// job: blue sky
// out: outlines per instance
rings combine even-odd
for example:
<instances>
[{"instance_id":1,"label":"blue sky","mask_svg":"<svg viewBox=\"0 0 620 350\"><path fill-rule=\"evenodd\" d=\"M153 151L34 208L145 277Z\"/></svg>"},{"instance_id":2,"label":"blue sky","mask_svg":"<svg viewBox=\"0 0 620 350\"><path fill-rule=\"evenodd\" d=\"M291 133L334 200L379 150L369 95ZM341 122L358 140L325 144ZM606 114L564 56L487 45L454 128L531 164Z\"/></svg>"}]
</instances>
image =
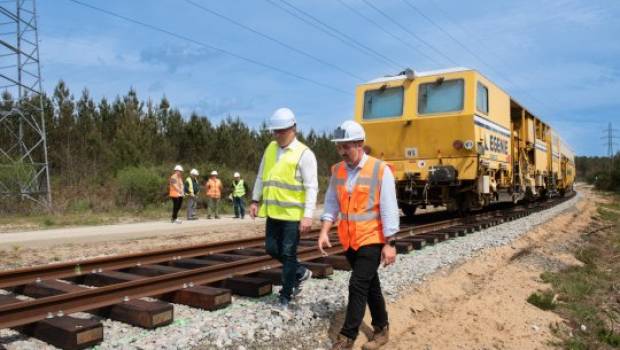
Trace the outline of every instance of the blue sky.
<instances>
[{"instance_id":1,"label":"blue sky","mask_svg":"<svg viewBox=\"0 0 620 350\"><path fill-rule=\"evenodd\" d=\"M229 114L240 117L250 125L257 126L276 108L287 105L296 112L301 129L329 130L352 115L354 87L359 82L398 72L400 67L407 66L419 71L461 66L478 69L536 114L554 126L579 155L603 155L607 150L600 137L608 122L620 125L620 1L552 0L547 1L367 0L233 0L227 1L191 0L199 5L228 17L316 58L310 58L236 26L183 0L80 0L87 3L158 27L192 40L184 40L109 16L67 0L37 1L42 69L45 90L50 93L59 79L65 80L76 97L87 87L96 99L124 94L133 86L141 98L157 101L164 95L187 116L194 110L217 122ZM298 19L282 9L295 13L288 3L357 41L358 49ZM303 80L204 46L210 45L307 79ZM367 20L379 24L383 31Z\"/></svg>"}]
</instances>

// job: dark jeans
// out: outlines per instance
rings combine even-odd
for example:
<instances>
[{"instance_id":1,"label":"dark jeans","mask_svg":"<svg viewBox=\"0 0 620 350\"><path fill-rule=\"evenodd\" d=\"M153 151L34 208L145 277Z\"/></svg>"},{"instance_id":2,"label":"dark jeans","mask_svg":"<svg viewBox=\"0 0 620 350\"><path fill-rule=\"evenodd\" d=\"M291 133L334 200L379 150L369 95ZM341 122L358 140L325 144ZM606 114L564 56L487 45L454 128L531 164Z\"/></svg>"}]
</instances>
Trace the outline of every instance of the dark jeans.
<instances>
[{"instance_id":1,"label":"dark jeans","mask_svg":"<svg viewBox=\"0 0 620 350\"><path fill-rule=\"evenodd\" d=\"M388 317L384 300L381 289L378 273L383 245L380 244L361 246L357 251L350 249L346 252L346 257L352 268L352 271L349 283L349 297L345 321L340 333L348 338L353 339L357 337L366 309L366 304L369 307L372 318L372 325L381 329L388 324Z\"/></svg>"},{"instance_id":2,"label":"dark jeans","mask_svg":"<svg viewBox=\"0 0 620 350\"><path fill-rule=\"evenodd\" d=\"M282 288L280 292L280 298L290 301L293 289L297 281L302 277L305 272L305 267L300 264L297 259L297 249L300 237L299 228L299 221L285 221L271 218L267 218L265 245L267 253L282 263Z\"/></svg>"},{"instance_id":3,"label":"dark jeans","mask_svg":"<svg viewBox=\"0 0 620 350\"><path fill-rule=\"evenodd\" d=\"M239 217L244 218L245 212L245 207L244 198L242 197L233 197L233 204L235 217Z\"/></svg>"},{"instance_id":4,"label":"dark jeans","mask_svg":"<svg viewBox=\"0 0 620 350\"><path fill-rule=\"evenodd\" d=\"M171 197L171 199L173 203L172 220L176 220L178 216L178 213L182 205L183 197Z\"/></svg>"}]
</instances>

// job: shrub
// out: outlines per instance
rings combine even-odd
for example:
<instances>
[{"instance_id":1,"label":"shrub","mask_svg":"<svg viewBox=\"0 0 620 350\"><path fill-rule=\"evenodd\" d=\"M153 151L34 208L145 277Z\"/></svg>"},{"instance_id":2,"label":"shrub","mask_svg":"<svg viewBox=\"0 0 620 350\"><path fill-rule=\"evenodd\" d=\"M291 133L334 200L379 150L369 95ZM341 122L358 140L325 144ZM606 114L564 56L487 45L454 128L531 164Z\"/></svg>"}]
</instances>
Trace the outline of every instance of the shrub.
<instances>
[{"instance_id":1,"label":"shrub","mask_svg":"<svg viewBox=\"0 0 620 350\"><path fill-rule=\"evenodd\" d=\"M543 310L553 310L556 306L553 293L550 291L545 291L540 293L534 293L529 296L527 300L529 303Z\"/></svg>"},{"instance_id":2,"label":"shrub","mask_svg":"<svg viewBox=\"0 0 620 350\"><path fill-rule=\"evenodd\" d=\"M17 161L10 163L0 163L0 183L11 192L20 193L25 185L26 186L34 175L36 171L35 167L31 164L24 163L19 161Z\"/></svg>"},{"instance_id":3,"label":"shrub","mask_svg":"<svg viewBox=\"0 0 620 350\"><path fill-rule=\"evenodd\" d=\"M117 179L119 190L117 198L117 204L122 205L136 206L143 208L149 204L155 203L161 200L162 196L162 188L165 188L166 178L163 178L151 169L142 166L138 167L128 167L123 169L118 172Z\"/></svg>"}]
</instances>

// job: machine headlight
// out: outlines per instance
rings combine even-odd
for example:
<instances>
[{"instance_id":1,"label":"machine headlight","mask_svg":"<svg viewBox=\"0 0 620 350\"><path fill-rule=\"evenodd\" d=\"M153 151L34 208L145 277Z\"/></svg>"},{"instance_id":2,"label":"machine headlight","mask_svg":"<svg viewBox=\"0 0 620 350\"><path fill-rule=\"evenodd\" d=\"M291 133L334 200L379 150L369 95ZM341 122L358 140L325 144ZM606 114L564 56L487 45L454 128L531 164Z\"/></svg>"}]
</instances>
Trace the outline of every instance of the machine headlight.
<instances>
[{"instance_id":1,"label":"machine headlight","mask_svg":"<svg viewBox=\"0 0 620 350\"><path fill-rule=\"evenodd\" d=\"M474 146L474 142L471 140L466 140L463 144L464 148L467 150L472 150Z\"/></svg>"}]
</instances>

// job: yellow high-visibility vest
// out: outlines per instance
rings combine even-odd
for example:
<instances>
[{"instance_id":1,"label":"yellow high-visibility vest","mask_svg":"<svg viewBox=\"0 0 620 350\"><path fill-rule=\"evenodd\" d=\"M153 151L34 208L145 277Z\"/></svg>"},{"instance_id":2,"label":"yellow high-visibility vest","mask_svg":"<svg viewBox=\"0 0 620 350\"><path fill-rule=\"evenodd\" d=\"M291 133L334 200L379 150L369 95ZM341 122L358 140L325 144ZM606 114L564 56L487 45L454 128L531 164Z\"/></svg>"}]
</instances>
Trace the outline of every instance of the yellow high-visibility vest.
<instances>
[{"instance_id":1,"label":"yellow high-visibility vest","mask_svg":"<svg viewBox=\"0 0 620 350\"><path fill-rule=\"evenodd\" d=\"M241 179L235 184L233 180L233 188L234 188L233 192L233 196L236 197L243 197L246 193L244 185L244 181Z\"/></svg>"},{"instance_id":2,"label":"yellow high-visibility vest","mask_svg":"<svg viewBox=\"0 0 620 350\"><path fill-rule=\"evenodd\" d=\"M279 147L276 141L272 141L265 150L263 165L262 180L262 200L259 212L259 216L288 221L300 221L304 214L305 200L305 196L306 192L301 179L296 178L296 171L302 155L309 147L299 142L294 148L290 147L284 150L279 159L277 159L277 152Z\"/></svg>"}]
</instances>

